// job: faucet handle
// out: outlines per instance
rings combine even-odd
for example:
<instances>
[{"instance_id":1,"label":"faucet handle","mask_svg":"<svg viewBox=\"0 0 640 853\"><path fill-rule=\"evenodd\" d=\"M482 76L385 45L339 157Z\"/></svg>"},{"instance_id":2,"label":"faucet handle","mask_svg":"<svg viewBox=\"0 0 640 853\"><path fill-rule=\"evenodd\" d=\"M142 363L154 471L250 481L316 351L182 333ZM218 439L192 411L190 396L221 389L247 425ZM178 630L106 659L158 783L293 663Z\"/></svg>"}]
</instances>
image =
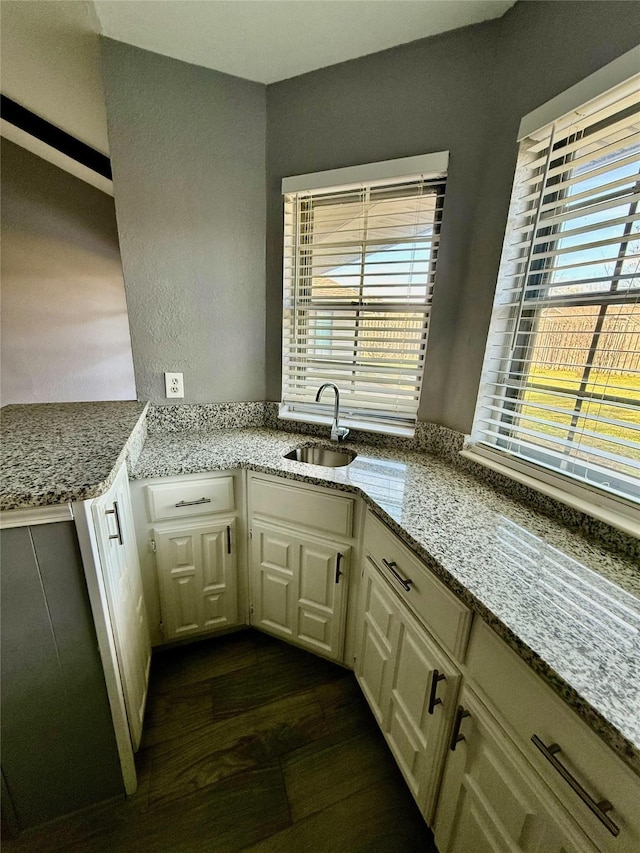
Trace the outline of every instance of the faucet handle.
<instances>
[{"instance_id":1,"label":"faucet handle","mask_svg":"<svg viewBox=\"0 0 640 853\"><path fill-rule=\"evenodd\" d=\"M334 427L332 430L331 439L339 442L343 440L347 437L349 433L349 429L344 427Z\"/></svg>"}]
</instances>

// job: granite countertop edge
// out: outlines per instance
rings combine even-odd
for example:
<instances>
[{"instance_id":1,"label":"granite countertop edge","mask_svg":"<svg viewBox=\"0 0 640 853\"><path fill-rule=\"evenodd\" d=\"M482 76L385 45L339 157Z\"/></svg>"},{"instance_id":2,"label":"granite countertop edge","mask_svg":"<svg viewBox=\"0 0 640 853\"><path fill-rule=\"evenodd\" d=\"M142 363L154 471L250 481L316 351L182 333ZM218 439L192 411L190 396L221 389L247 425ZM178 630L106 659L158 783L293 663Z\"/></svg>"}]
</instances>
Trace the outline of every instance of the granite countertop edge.
<instances>
[{"instance_id":1,"label":"granite countertop edge","mask_svg":"<svg viewBox=\"0 0 640 853\"><path fill-rule=\"evenodd\" d=\"M109 462L109 472L107 476L96 481L75 486L71 488L67 487L24 491L12 490L8 499L4 494L0 494L0 512L9 513L15 510L24 510L69 504L92 499L101 496L111 487L122 464L126 462L129 474L130 475L141 454L147 435L147 414L150 404L146 402L115 460Z\"/></svg>"}]
</instances>

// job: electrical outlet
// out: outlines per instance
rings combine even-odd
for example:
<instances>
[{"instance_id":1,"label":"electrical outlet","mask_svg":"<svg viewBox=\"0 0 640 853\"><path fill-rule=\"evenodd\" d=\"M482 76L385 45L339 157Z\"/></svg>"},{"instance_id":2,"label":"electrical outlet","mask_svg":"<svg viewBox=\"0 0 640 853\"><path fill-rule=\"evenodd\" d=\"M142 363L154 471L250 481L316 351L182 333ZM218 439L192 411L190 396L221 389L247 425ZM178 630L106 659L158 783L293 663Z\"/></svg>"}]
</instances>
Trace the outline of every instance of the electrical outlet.
<instances>
[{"instance_id":1,"label":"electrical outlet","mask_svg":"<svg viewBox=\"0 0 640 853\"><path fill-rule=\"evenodd\" d=\"M165 386L166 398L184 398L184 392L183 373L174 372L174 373L165 372Z\"/></svg>"}]
</instances>

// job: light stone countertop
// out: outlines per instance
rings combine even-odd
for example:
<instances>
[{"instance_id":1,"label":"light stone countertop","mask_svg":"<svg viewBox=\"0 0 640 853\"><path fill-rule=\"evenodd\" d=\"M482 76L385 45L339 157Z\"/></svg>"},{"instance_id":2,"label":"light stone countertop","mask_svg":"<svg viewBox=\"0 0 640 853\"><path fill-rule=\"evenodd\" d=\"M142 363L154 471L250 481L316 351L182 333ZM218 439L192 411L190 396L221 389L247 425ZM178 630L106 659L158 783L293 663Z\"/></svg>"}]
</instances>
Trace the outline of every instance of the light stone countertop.
<instances>
[{"instance_id":1,"label":"light stone countertop","mask_svg":"<svg viewBox=\"0 0 640 853\"><path fill-rule=\"evenodd\" d=\"M128 457L137 459L146 435L146 412L149 404L134 401L115 401L109 402L61 403L9 405L0 409L1 442L0 511L47 506L88 499L104 493L111 484L120 465Z\"/></svg>"},{"instance_id":2,"label":"light stone countertop","mask_svg":"<svg viewBox=\"0 0 640 853\"><path fill-rule=\"evenodd\" d=\"M121 462L128 457L131 477L140 479L219 470L245 468L358 494L461 599L470 606L639 774L640 770L640 566L584 538L560 524L503 495L452 465L428 454L346 444L359 455L348 467L331 469L285 460L283 454L296 446L329 443L302 435L260 428L146 434L146 404L130 402L9 406L2 409L2 477L0 483L0 510L52 505L99 496L109 487Z\"/></svg>"},{"instance_id":3,"label":"light stone countertop","mask_svg":"<svg viewBox=\"0 0 640 853\"><path fill-rule=\"evenodd\" d=\"M283 454L297 446L329 443L301 435L265 429L224 429L201 432L150 434L132 475L136 479L243 468L360 494L368 504L451 589L477 613L639 774L640 770L640 566L589 541L560 524L503 495L447 463L429 455L344 443L359 454L349 466L340 468L317 467L284 459Z\"/></svg>"}]
</instances>

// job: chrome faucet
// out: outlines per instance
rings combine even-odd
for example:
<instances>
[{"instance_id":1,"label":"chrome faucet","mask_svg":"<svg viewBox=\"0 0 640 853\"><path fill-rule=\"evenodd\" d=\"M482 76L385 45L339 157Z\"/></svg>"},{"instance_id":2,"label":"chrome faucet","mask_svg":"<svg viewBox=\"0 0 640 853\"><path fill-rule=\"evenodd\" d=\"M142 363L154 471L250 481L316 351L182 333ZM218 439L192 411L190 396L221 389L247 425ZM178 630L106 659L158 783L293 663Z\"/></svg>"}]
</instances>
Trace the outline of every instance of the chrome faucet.
<instances>
[{"instance_id":1,"label":"chrome faucet","mask_svg":"<svg viewBox=\"0 0 640 853\"><path fill-rule=\"evenodd\" d=\"M331 382L327 382L320 387L316 395L316 402L319 402L322 394L326 388L330 388L334 390L335 394L334 417L331 429L331 440L339 442L346 438L349 433L349 428L339 427L339 417L340 393L337 385Z\"/></svg>"}]
</instances>

